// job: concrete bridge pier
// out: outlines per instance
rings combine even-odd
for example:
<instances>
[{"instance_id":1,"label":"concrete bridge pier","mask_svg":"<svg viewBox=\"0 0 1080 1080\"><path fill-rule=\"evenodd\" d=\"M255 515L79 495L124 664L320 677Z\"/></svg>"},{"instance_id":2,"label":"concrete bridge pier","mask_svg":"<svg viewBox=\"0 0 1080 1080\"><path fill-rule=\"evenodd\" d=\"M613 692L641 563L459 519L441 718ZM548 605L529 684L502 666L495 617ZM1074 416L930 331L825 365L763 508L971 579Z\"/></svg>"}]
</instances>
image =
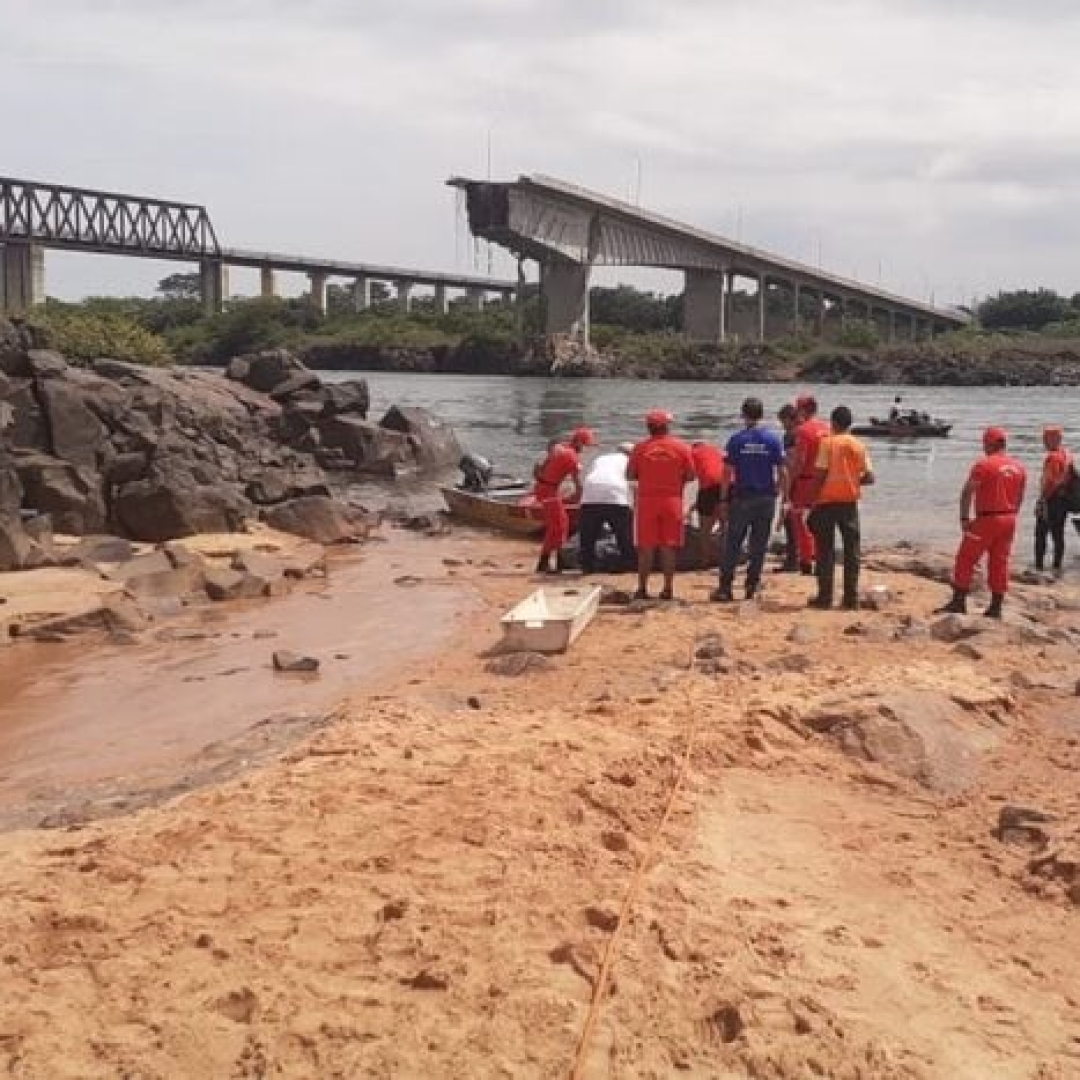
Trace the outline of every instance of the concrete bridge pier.
<instances>
[{"instance_id":1,"label":"concrete bridge pier","mask_svg":"<svg viewBox=\"0 0 1080 1080\"><path fill-rule=\"evenodd\" d=\"M768 277L763 273L758 273L757 278L758 285L757 292L757 313L756 340L764 343L766 336L766 298L768 286Z\"/></svg>"},{"instance_id":2,"label":"concrete bridge pier","mask_svg":"<svg viewBox=\"0 0 1080 1080\"><path fill-rule=\"evenodd\" d=\"M365 277L357 277L352 285L352 298L354 311L358 313L368 310L371 305L371 282L369 278Z\"/></svg>"},{"instance_id":3,"label":"concrete bridge pier","mask_svg":"<svg viewBox=\"0 0 1080 1080\"><path fill-rule=\"evenodd\" d=\"M25 312L45 302L45 279L44 248L29 243L8 243L0 246L0 314L15 314Z\"/></svg>"},{"instance_id":4,"label":"concrete bridge pier","mask_svg":"<svg viewBox=\"0 0 1080 1080\"><path fill-rule=\"evenodd\" d=\"M446 285L442 283L437 283L434 289L434 310L436 314L441 315L447 314L449 310L449 303Z\"/></svg>"},{"instance_id":5,"label":"concrete bridge pier","mask_svg":"<svg viewBox=\"0 0 1080 1080\"><path fill-rule=\"evenodd\" d=\"M579 337L587 343L589 332L589 289L590 265L566 260L551 260L541 264L540 273L541 296L544 312L544 330L548 336L558 334Z\"/></svg>"},{"instance_id":6,"label":"concrete bridge pier","mask_svg":"<svg viewBox=\"0 0 1080 1080\"><path fill-rule=\"evenodd\" d=\"M413 285L412 281L402 280L398 280L395 284L395 297L398 308L401 312L406 313L411 312L411 305L412 301L411 296Z\"/></svg>"},{"instance_id":7,"label":"concrete bridge pier","mask_svg":"<svg viewBox=\"0 0 1080 1080\"><path fill-rule=\"evenodd\" d=\"M311 301L318 312L324 316L327 312L327 292L328 274L321 271L313 271L308 274L309 282L309 293Z\"/></svg>"},{"instance_id":8,"label":"concrete bridge pier","mask_svg":"<svg viewBox=\"0 0 1080 1080\"><path fill-rule=\"evenodd\" d=\"M200 262L200 295L204 313L209 315L220 314L224 308L224 303L229 293L229 276L228 267L221 259L211 259Z\"/></svg>"},{"instance_id":9,"label":"concrete bridge pier","mask_svg":"<svg viewBox=\"0 0 1080 1080\"><path fill-rule=\"evenodd\" d=\"M726 293L725 286L726 274L722 271L687 269L685 273L685 282L683 300L683 327L685 335L692 340L710 343L723 342L726 338Z\"/></svg>"},{"instance_id":10,"label":"concrete bridge pier","mask_svg":"<svg viewBox=\"0 0 1080 1080\"><path fill-rule=\"evenodd\" d=\"M468 307L475 311L482 311L484 307L485 294L485 290L479 287L471 287L466 290L466 299Z\"/></svg>"},{"instance_id":11,"label":"concrete bridge pier","mask_svg":"<svg viewBox=\"0 0 1080 1080\"><path fill-rule=\"evenodd\" d=\"M260 296L265 299L273 298L277 296L276 282L276 275L273 267L268 266L260 267Z\"/></svg>"}]
</instances>

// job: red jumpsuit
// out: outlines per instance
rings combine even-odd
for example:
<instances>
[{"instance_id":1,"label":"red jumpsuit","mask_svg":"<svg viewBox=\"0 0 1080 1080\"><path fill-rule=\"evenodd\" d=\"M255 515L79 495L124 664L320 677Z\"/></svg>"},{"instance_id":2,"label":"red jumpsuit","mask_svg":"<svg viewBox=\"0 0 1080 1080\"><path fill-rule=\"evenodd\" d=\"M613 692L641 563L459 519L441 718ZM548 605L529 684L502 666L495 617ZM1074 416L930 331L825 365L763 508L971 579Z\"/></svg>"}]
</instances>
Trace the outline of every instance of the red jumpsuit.
<instances>
[{"instance_id":1,"label":"red jumpsuit","mask_svg":"<svg viewBox=\"0 0 1080 1080\"><path fill-rule=\"evenodd\" d=\"M974 518L965 526L962 540L956 556L953 578L954 588L963 592L970 591L975 568L984 555L988 555L988 583L992 593L1004 594L1008 591L1010 554L1017 524L1017 516L1023 496L1027 473L1021 463L1002 451L985 456L974 465L968 481L974 486Z\"/></svg>"},{"instance_id":2,"label":"red jumpsuit","mask_svg":"<svg viewBox=\"0 0 1080 1080\"><path fill-rule=\"evenodd\" d=\"M800 564L814 563L816 555L814 537L807 524L807 513L811 509L816 480L815 467L821 440L830 434L830 425L817 417L804 420L795 431L795 450L796 462L800 466L799 473L792 478L791 493L791 517L794 527L799 560Z\"/></svg>"},{"instance_id":3,"label":"red jumpsuit","mask_svg":"<svg viewBox=\"0 0 1080 1080\"><path fill-rule=\"evenodd\" d=\"M545 558L561 549L569 538L569 516L561 492L562 482L580 472L580 462L577 452L570 446L560 443L551 450L541 466L534 487L534 496L540 504L545 528L540 557Z\"/></svg>"}]
</instances>

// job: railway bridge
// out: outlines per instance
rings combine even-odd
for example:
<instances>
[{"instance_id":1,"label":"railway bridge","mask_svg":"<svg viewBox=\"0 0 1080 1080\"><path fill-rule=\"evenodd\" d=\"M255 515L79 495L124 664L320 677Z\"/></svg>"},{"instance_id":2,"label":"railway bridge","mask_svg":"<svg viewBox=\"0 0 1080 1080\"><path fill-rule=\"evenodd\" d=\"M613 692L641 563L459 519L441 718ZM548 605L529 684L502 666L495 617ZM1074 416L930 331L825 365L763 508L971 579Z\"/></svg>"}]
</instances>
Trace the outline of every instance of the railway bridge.
<instances>
[{"instance_id":1,"label":"railway bridge","mask_svg":"<svg viewBox=\"0 0 1080 1080\"><path fill-rule=\"evenodd\" d=\"M247 267L259 270L261 296L276 295L278 273L293 272L307 275L311 300L321 312L326 310L328 282L335 278L350 283L355 308L362 311L371 304L373 282L389 283L401 308L408 310L416 287L432 288L437 310L446 311L452 291L464 295L473 307L482 307L487 297L513 297L516 283L501 279L261 251L222 247L205 206L182 202L0 177L0 314L24 312L45 300L45 251L49 249L190 263L199 266L202 303L208 312L220 311L229 294L229 268Z\"/></svg>"}]
</instances>

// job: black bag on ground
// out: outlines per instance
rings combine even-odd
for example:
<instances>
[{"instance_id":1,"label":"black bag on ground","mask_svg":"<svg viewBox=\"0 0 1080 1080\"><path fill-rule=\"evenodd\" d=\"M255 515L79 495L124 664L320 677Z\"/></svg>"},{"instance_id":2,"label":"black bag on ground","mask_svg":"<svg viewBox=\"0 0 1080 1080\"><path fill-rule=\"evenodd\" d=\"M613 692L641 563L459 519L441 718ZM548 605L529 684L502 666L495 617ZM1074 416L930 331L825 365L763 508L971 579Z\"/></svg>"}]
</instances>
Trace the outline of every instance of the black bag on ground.
<instances>
[{"instance_id":1,"label":"black bag on ground","mask_svg":"<svg viewBox=\"0 0 1080 1080\"><path fill-rule=\"evenodd\" d=\"M1070 456L1068 470L1065 481L1061 489L1061 497L1068 513L1080 513L1080 475L1077 471L1075 460Z\"/></svg>"}]
</instances>

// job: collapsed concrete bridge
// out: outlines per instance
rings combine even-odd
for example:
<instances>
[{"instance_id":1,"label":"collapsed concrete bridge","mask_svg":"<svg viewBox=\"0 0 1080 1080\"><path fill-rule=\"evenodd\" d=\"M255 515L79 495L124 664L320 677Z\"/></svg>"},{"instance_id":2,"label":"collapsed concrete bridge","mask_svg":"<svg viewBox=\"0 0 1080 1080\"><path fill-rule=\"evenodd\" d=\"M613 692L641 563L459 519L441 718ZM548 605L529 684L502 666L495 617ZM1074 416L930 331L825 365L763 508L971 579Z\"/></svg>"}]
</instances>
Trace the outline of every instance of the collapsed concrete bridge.
<instances>
[{"instance_id":1,"label":"collapsed concrete bridge","mask_svg":"<svg viewBox=\"0 0 1080 1080\"><path fill-rule=\"evenodd\" d=\"M545 333L589 339L589 278L595 266L635 266L679 270L685 273L684 332L694 340L720 343L734 335L764 340L771 335L810 331L824 337L829 326L842 326L850 317L873 321L886 341L902 336L915 340L967 324L966 315L907 298L725 238L559 180L540 175L528 175L511 182L489 182L453 176L447 183L465 193L469 223L474 235L507 248L520 259L539 263ZM735 304L737 278L757 282L756 303L753 311L739 310ZM769 318L770 305L791 312L781 327ZM786 303L769 305L773 293L786 294Z\"/></svg>"}]
</instances>

